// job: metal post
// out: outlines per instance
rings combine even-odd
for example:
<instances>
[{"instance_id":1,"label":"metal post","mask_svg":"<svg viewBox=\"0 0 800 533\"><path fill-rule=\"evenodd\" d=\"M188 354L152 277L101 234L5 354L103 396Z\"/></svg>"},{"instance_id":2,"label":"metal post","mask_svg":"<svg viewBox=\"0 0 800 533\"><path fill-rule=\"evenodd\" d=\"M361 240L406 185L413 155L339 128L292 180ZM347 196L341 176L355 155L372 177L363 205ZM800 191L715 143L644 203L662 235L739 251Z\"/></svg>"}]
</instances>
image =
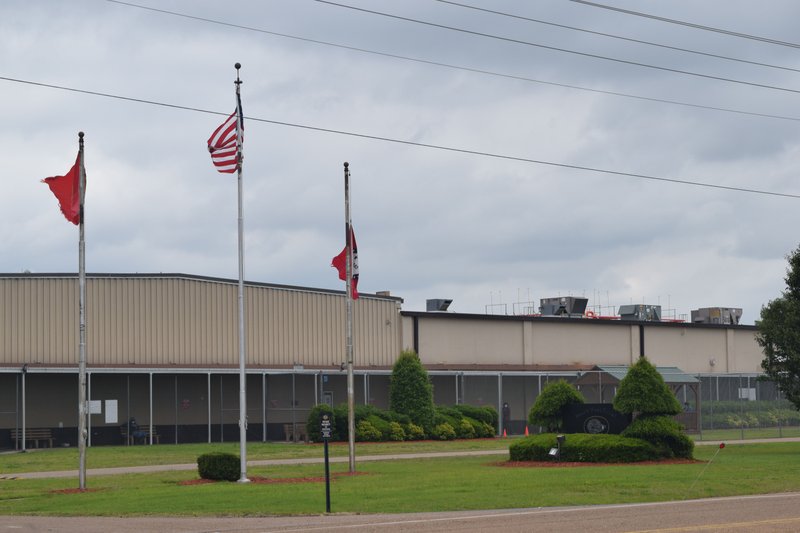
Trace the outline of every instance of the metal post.
<instances>
[{"instance_id":1,"label":"metal post","mask_svg":"<svg viewBox=\"0 0 800 533\"><path fill-rule=\"evenodd\" d=\"M91 401L92 396L91 391L91 373L87 373L87 432L87 447L91 447L92 442L91 431Z\"/></svg>"},{"instance_id":2,"label":"metal post","mask_svg":"<svg viewBox=\"0 0 800 533\"><path fill-rule=\"evenodd\" d=\"M267 438L267 426L266 403L266 373L262 372L262 430L262 442L266 442Z\"/></svg>"},{"instance_id":3,"label":"metal post","mask_svg":"<svg viewBox=\"0 0 800 533\"><path fill-rule=\"evenodd\" d=\"M345 161L344 166L345 199L346 257L346 338L347 372L348 434L349 466L349 472L353 474L356 470L355 463L355 414L353 362L353 337L352 314L352 233L350 211L349 176L349 163Z\"/></svg>"},{"instance_id":4,"label":"metal post","mask_svg":"<svg viewBox=\"0 0 800 533\"><path fill-rule=\"evenodd\" d=\"M498 402L497 406L499 414L499 435L502 435L503 429L507 424L507 420L504 420L502 405L503 405L502 398L502 373L498 373Z\"/></svg>"},{"instance_id":5,"label":"metal post","mask_svg":"<svg viewBox=\"0 0 800 533\"><path fill-rule=\"evenodd\" d=\"M237 111L238 118L237 125L237 143L238 163L237 167L238 201L238 233L239 271L238 294L239 338L239 408L240 412L239 419L240 445L240 477L238 482L243 483L250 482L247 477L246 440L247 423L246 414L246 375L245 366L246 352L245 339L244 284L244 237L243 214L243 185L242 172L243 151L242 141L243 117L241 105L239 70L242 66L237 62L235 66L237 72L236 87Z\"/></svg>"},{"instance_id":6,"label":"metal post","mask_svg":"<svg viewBox=\"0 0 800 533\"><path fill-rule=\"evenodd\" d=\"M84 202L85 190L84 151L83 132L79 132L79 158L80 162L79 171L79 366L79 401L78 416L79 476L79 490L86 490L86 445L87 431L86 374L86 352L85 295L86 291L85 260Z\"/></svg>"},{"instance_id":7,"label":"metal post","mask_svg":"<svg viewBox=\"0 0 800 533\"><path fill-rule=\"evenodd\" d=\"M208 426L207 431L207 435L208 443L211 443L212 439L212 424L211 401L211 372L207 372L207 421Z\"/></svg>"},{"instance_id":8,"label":"metal post","mask_svg":"<svg viewBox=\"0 0 800 533\"><path fill-rule=\"evenodd\" d=\"M149 411L148 415L149 419L148 421L149 427L149 444L152 445L153 443L153 374L151 371L149 374Z\"/></svg>"},{"instance_id":9,"label":"metal post","mask_svg":"<svg viewBox=\"0 0 800 533\"><path fill-rule=\"evenodd\" d=\"M21 383L22 405L22 414L21 435L22 451L25 452L26 450L26 383L27 365L23 365L22 372Z\"/></svg>"}]
</instances>

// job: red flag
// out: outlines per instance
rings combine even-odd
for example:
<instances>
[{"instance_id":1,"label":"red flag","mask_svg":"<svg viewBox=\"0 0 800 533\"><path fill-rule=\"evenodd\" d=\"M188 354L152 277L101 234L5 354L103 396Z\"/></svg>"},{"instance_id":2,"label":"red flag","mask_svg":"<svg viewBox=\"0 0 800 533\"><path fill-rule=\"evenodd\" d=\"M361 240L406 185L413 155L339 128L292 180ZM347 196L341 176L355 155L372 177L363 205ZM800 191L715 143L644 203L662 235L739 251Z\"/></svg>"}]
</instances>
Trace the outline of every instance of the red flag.
<instances>
[{"instance_id":1,"label":"red flag","mask_svg":"<svg viewBox=\"0 0 800 533\"><path fill-rule=\"evenodd\" d=\"M359 277L357 246L354 231L351 225L352 248L352 263L351 270L352 274L351 291L352 297L354 300L359 298L357 288ZM348 248L346 244L342 252L333 258L332 261L331 266L338 270L340 280L346 280L346 261Z\"/></svg>"},{"instance_id":2,"label":"red flag","mask_svg":"<svg viewBox=\"0 0 800 533\"><path fill-rule=\"evenodd\" d=\"M58 200L60 208L66 219L76 225L80 223L80 152L75 163L66 175L45 178L42 182L47 184Z\"/></svg>"},{"instance_id":3,"label":"red flag","mask_svg":"<svg viewBox=\"0 0 800 533\"><path fill-rule=\"evenodd\" d=\"M241 148L243 140L243 117L241 105L241 101L237 91L237 108L224 123L217 128L208 140L208 149L211 154L212 162L220 173L231 173L235 172L240 168L241 160Z\"/></svg>"}]
</instances>

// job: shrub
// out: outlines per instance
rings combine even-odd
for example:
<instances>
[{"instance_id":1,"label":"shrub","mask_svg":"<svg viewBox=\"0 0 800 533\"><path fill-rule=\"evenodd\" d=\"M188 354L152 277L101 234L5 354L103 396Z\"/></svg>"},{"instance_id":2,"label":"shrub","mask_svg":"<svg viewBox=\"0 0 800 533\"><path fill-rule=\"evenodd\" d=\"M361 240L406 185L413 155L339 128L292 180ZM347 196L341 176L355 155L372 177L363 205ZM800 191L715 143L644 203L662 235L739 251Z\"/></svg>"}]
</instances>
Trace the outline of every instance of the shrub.
<instances>
[{"instance_id":1,"label":"shrub","mask_svg":"<svg viewBox=\"0 0 800 533\"><path fill-rule=\"evenodd\" d=\"M624 414L676 415L682 412L681 405L665 383L663 377L646 358L642 357L630 367L628 373L621 381L613 402L614 409Z\"/></svg>"},{"instance_id":2,"label":"shrub","mask_svg":"<svg viewBox=\"0 0 800 533\"><path fill-rule=\"evenodd\" d=\"M240 468L240 457L234 454L221 452L211 452L199 456L197 460L198 466L198 473L202 479L236 481L239 479L241 473Z\"/></svg>"},{"instance_id":3,"label":"shrub","mask_svg":"<svg viewBox=\"0 0 800 533\"><path fill-rule=\"evenodd\" d=\"M450 424L445 422L446 423L439 424L435 426L431 434L434 439L441 440L452 440L456 438L456 433L454 429Z\"/></svg>"},{"instance_id":4,"label":"shrub","mask_svg":"<svg viewBox=\"0 0 800 533\"><path fill-rule=\"evenodd\" d=\"M498 427L499 416L497 411L494 407L488 406L479 407L460 404L453 406L453 409L461 413L461 415L486 423L493 427Z\"/></svg>"},{"instance_id":5,"label":"shrub","mask_svg":"<svg viewBox=\"0 0 800 533\"><path fill-rule=\"evenodd\" d=\"M361 420L356 427L356 440L361 441L378 441L382 440L382 432L366 420Z\"/></svg>"},{"instance_id":6,"label":"shrub","mask_svg":"<svg viewBox=\"0 0 800 533\"><path fill-rule=\"evenodd\" d=\"M430 379L417 354L412 351L403 351L394 365L390 381L390 409L394 411L407 416L416 424L424 428L429 428L433 426L434 411L433 390Z\"/></svg>"},{"instance_id":7,"label":"shrub","mask_svg":"<svg viewBox=\"0 0 800 533\"><path fill-rule=\"evenodd\" d=\"M361 421L365 421L372 425L375 429L379 431L381 436L378 440L389 440L390 432L390 422L381 417L376 414L371 414Z\"/></svg>"},{"instance_id":8,"label":"shrub","mask_svg":"<svg viewBox=\"0 0 800 533\"><path fill-rule=\"evenodd\" d=\"M462 418L456 430L456 434L458 438L467 439L471 439L475 438L476 434L475 429L473 425L468 418Z\"/></svg>"},{"instance_id":9,"label":"shrub","mask_svg":"<svg viewBox=\"0 0 800 533\"><path fill-rule=\"evenodd\" d=\"M400 423L394 421L390 423L388 439L394 441L402 441L406 439L405 431Z\"/></svg>"},{"instance_id":10,"label":"shrub","mask_svg":"<svg viewBox=\"0 0 800 533\"><path fill-rule=\"evenodd\" d=\"M478 436L486 438L490 438L496 436L496 426L493 426L485 422L480 422L481 429Z\"/></svg>"},{"instance_id":11,"label":"shrub","mask_svg":"<svg viewBox=\"0 0 800 533\"><path fill-rule=\"evenodd\" d=\"M425 438L425 433L423 428L411 422L404 426L405 431L407 440L420 440Z\"/></svg>"},{"instance_id":12,"label":"shrub","mask_svg":"<svg viewBox=\"0 0 800 533\"><path fill-rule=\"evenodd\" d=\"M528 422L532 425L536 425L545 427L546 431L559 431L563 424L562 412L566 405L578 403L584 403L584 398L575 388L563 380L558 380L547 385L542 391L529 411Z\"/></svg>"},{"instance_id":13,"label":"shrub","mask_svg":"<svg viewBox=\"0 0 800 533\"><path fill-rule=\"evenodd\" d=\"M657 459L659 455L655 447L647 441L615 435L605 434L569 434L561 448L560 461L620 463L636 462ZM556 434L550 433L531 436L515 442L510 445L510 461L552 461L553 459L549 454L550 449L557 447Z\"/></svg>"},{"instance_id":14,"label":"shrub","mask_svg":"<svg viewBox=\"0 0 800 533\"><path fill-rule=\"evenodd\" d=\"M334 411L328 404L319 404L312 407L309 413L306 424L309 440L313 442L321 442L322 440L320 432L320 417L323 413L327 413L331 417L332 431L331 440L340 440L335 429Z\"/></svg>"},{"instance_id":15,"label":"shrub","mask_svg":"<svg viewBox=\"0 0 800 533\"><path fill-rule=\"evenodd\" d=\"M637 418L622 432L622 436L641 439L648 441L657 449L662 457L669 457L692 458L694 446L694 442L683 433L681 425L668 415L660 416L641 416Z\"/></svg>"}]
</instances>

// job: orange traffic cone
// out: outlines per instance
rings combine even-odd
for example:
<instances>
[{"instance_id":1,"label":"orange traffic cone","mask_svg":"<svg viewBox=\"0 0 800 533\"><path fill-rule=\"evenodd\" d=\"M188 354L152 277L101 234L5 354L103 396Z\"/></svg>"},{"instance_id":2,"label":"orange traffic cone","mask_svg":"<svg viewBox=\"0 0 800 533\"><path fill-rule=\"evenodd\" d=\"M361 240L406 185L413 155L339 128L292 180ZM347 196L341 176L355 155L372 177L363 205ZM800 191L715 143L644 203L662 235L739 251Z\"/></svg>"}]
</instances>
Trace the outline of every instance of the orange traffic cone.
<instances>
[{"instance_id":1,"label":"orange traffic cone","mask_svg":"<svg viewBox=\"0 0 800 533\"><path fill-rule=\"evenodd\" d=\"M503 435L501 435L505 438L507 437L507 433L505 428L503 431Z\"/></svg>"},{"instance_id":2,"label":"orange traffic cone","mask_svg":"<svg viewBox=\"0 0 800 533\"><path fill-rule=\"evenodd\" d=\"M529 436L529 432L528 427L526 424L524 433L525 437L528 437Z\"/></svg>"}]
</instances>

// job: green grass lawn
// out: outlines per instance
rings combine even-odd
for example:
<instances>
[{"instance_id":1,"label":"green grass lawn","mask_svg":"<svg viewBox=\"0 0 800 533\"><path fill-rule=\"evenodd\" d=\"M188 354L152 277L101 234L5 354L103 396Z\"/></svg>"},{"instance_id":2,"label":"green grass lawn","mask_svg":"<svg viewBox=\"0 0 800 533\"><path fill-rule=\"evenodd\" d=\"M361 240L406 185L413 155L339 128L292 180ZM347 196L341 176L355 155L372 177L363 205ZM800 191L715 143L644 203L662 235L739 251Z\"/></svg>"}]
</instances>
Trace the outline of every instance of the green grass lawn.
<instances>
[{"instance_id":1,"label":"green grass lawn","mask_svg":"<svg viewBox=\"0 0 800 533\"><path fill-rule=\"evenodd\" d=\"M793 426L778 428L779 427L758 428L732 429L704 429L701 434L691 435L696 440L713 441L769 438L792 437L800 437L800 427Z\"/></svg>"},{"instance_id":2,"label":"green grass lawn","mask_svg":"<svg viewBox=\"0 0 800 533\"><path fill-rule=\"evenodd\" d=\"M218 451L239 454L239 442L232 443L164 444L149 446L102 446L86 448L87 468L104 468L108 467L196 463L197 457L204 453ZM500 439L477 439L446 442L429 441L411 442L356 443L357 455L382 455L387 454L479 450L507 450L512 438ZM27 452L0 454L0 475L24 472L39 472L77 469L79 457L77 448L32 449ZM323 457L323 444L247 443L247 459L252 460ZM331 457L348 455L348 444L339 442L329 444L329 452Z\"/></svg>"},{"instance_id":3,"label":"green grass lawn","mask_svg":"<svg viewBox=\"0 0 800 533\"><path fill-rule=\"evenodd\" d=\"M715 446L699 446L694 453L699 462L688 464L578 466L558 468L500 466L502 457L469 457L369 462L359 463L357 476L338 475L332 483L332 511L357 513L433 511L622 503L674 500L800 490L800 443L777 442L765 444L730 444L721 450ZM197 485L179 485L181 481L197 479L196 471L159 473L88 477L89 492L65 494L52 491L76 488L78 479L0 480L0 514L97 515L129 516L134 515L266 515L324 513L324 482L258 484L220 483ZM273 479L323 476L322 464L277 467L251 467L247 474ZM347 464L331 465L333 473L345 473ZM426 446L437 444L458 447L460 443L416 443ZM358 454L367 454L366 446L359 445ZM314 449L310 445L289 448Z\"/></svg>"}]
</instances>

